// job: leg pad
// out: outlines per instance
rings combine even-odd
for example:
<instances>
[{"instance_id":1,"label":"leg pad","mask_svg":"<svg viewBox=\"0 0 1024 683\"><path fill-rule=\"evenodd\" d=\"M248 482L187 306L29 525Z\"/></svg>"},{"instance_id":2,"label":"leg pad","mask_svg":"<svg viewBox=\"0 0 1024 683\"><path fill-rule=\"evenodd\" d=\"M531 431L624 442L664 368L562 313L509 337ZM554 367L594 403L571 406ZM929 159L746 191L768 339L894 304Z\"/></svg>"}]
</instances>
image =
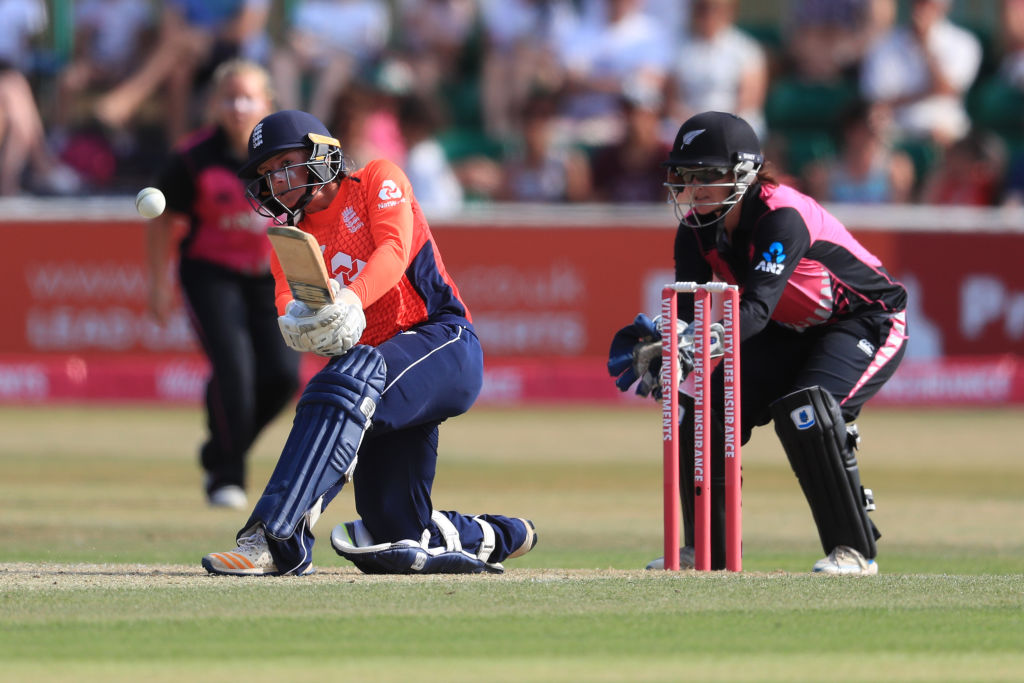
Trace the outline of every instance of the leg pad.
<instances>
[{"instance_id":1,"label":"leg pad","mask_svg":"<svg viewBox=\"0 0 1024 683\"><path fill-rule=\"evenodd\" d=\"M435 511L432 515L432 521L438 526L445 543L445 547L427 548L431 534L429 529L425 530L419 541L409 539L391 543L375 543L360 519L339 525L332 531L331 542L336 552L353 563L363 572L369 574L452 574L503 573L502 564L485 562L486 557L494 547L494 532L484 520L476 519L485 531L485 540L478 555L474 555L462 549L458 531L445 516ZM487 542L487 530L491 540Z\"/></svg>"},{"instance_id":2,"label":"leg pad","mask_svg":"<svg viewBox=\"0 0 1024 683\"><path fill-rule=\"evenodd\" d=\"M811 509L825 554L842 545L853 547L870 560L877 555L875 540L881 536L867 515L867 503L850 437L838 405L830 393L816 386L795 391L770 405L775 429Z\"/></svg>"}]
</instances>

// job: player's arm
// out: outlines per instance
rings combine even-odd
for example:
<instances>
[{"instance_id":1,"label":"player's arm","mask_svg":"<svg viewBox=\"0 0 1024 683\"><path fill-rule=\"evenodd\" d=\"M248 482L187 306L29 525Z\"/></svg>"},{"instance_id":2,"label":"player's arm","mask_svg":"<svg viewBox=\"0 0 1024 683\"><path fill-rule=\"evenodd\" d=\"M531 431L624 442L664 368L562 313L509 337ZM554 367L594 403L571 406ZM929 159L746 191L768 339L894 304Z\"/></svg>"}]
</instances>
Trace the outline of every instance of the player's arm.
<instances>
[{"instance_id":1,"label":"player's arm","mask_svg":"<svg viewBox=\"0 0 1024 683\"><path fill-rule=\"evenodd\" d=\"M803 219L795 209L783 208L772 212L762 219L752 237L753 256L749 265L740 304L740 320L741 342L760 332L768 323L793 272L810 247L810 233Z\"/></svg>"},{"instance_id":2,"label":"player's arm","mask_svg":"<svg viewBox=\"0 0 1024 683\"><path fill-rule=\"evenodd\" d=\"M284 315L287 306L293 299L291 290L276 254L273 250L270 253L270 269L275 282L275 296L274 300L278 315Z\"/></svg>"},{"instance_id":3,"label":"player's arm","mask_svg":"<svg viewBox=\"0 0 1024 683\"><path fill-rule=\"evenodd\" d=\"M368 165L362 180L367 197L367 206L370 230L374 240L375 248L357 277L349 285L349 289L358 296L364 308L370 306L388 291L398 284L410 262L413 245L412 187L405 173L391 162L380 160Z\"/></svg>"},{"instance_id":4,"label":"player's arm","mask_svg":"<svg viewBox=\"0 0 1024 683\"><path fill-rule=\"evenodd\" d=\"M146 253L148 312L158 323L163 324L167 321L173 298L174 281L170 268L174 250L184 229L189 221L188 208L193 202L195 190L191 182L191 175L183 157L174 154L162 170L154 185L162 191L165 197L167 208L161 215L147 222L145 241Z\"/></svg>"},{"instance_id":5,"label":"player's arm","mask_svg":"<svg viewBox=\"0 0 1024 683\"><path fill-rule=\"evenodd\" d=\"M707 249L700 237L700 229L681 226L677 232L674 245L675 277L675 282L708 282L712 280L713 276L712 268L703 255ZM693 319L693 307L694 297L692 293L681 293L677 297L677 315L679 319L689 321Z\"/></svg>"},{"instance_id":6,"label":"player's arm","mask_svg":"<svg viewBox=\"0 0 1024 683\"><path fill-rule=\"evenodd\" d=\"M146 238L148 298L148 312L160 324L166 323L173 298L173 281L170 268L173 248L176 244L176 228L180 221L188 219L183 215L173 212L165 212L156 218L149 220L146 229Z\"/></svg>"}]
</instances>

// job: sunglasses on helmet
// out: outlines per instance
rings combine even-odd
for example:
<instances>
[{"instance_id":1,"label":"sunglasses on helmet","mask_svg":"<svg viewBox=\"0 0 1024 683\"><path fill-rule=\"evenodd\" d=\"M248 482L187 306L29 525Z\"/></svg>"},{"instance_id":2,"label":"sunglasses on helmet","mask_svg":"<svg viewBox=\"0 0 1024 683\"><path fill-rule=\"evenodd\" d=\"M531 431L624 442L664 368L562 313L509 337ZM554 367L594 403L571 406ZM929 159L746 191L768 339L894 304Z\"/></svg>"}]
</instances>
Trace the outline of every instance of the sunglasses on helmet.
<instances>
[{"instance_id":1,"label":"sunglasses on helmet","mask_svg":"<svg viewBox=\"0 0 1024 683\"><path fill-rule=\"evenodd\" d=\"M720 182L724 179L731 173L731 169L723 168L695 168L673 167L669 171L680 180L682 184L691 185L705 185Z\"/></svg>"}]
</instances>

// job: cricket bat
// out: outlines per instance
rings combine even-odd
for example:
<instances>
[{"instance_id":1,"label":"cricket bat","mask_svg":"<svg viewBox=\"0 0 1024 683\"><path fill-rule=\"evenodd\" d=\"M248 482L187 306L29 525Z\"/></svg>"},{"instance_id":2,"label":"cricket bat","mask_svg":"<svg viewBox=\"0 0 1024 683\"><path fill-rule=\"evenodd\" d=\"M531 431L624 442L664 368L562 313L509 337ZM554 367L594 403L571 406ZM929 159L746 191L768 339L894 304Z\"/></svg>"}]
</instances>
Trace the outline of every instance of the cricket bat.
<instances>
[{"instance_id":1,"label":"cricket bat","mask_svg":"<svg viewBox=\"0 0 1024 683\"><path fill-rule=\"evenodd\" d=\"M266 230L291 291L293 299L304 303L313 310L333 302L333 294L320 247L314 236L292 226L270 226Z\"/></svg>"}]
</instances>

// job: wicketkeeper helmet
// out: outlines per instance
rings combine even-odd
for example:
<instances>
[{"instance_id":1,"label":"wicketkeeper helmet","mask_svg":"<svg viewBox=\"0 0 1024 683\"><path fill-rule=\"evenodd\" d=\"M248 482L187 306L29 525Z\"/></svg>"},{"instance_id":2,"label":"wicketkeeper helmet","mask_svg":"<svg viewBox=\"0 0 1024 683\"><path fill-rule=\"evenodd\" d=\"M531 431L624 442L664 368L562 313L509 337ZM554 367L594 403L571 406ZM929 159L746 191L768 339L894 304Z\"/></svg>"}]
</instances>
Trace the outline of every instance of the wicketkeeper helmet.
<instances>
[{"instance_id":1,"label":"wicketkeeper helmet","mask_svg":"<svg viewBox=\"0 0 1024 683\"><path fill-rule=\"evenodd\" d=\"M759 140L750 125L741 118L729 113L710 111L692 116L680 127L668 158L663 164L669 169L667 187L681 222L692 227L708 227L716 224L740 201L749 187L755 180L764 161ZM696 201L695 187L730 187L730 195L723 201ZM712 206L713 211L698 212Z\"/></svg>"}]
</instances>

